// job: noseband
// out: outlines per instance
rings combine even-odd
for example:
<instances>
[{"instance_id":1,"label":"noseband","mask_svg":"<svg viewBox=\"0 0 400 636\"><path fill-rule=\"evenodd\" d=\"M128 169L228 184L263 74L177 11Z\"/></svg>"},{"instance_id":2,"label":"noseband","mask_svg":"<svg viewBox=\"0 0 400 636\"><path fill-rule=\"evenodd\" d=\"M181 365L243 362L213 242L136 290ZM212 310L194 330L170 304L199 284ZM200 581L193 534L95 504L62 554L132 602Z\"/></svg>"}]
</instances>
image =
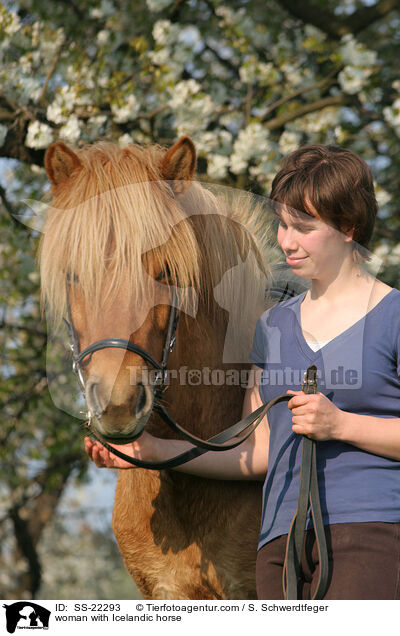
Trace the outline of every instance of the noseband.
<instances>
[{"instance_id":1,"label":"noseband","mask_svg":"<svg viewBox=\"0 0 400 636\"><path fill-rule=\"evenodd\" d=\"M167 387L166 382L166 375L169 357L175 343L175 334L179 319L180 313L177 307L177 301L176 292L173 292L168 324L161 362L159 362L147 351L138 345L131 342L131 341L119 338L110 338L102 339L91 344L82 351L80 349L80 343L72 321L71 310L67 293L66 300L68 320L64 319L69 335L69 342L73 360L72 369L78 380L81 390L86 398L86 387L82 368L82 364L86 358L91 357L93 353L104 349L113 348L117 348L127 350L137 354L151 365L157 372L154 384L155 388L154 393L155 402L157 402ZM120 439L116 440L108 440L118 444L131 442L138 438L142 433L146 422L144 420L144 424L137 427L133 436L125 437L123 443ZM88 410L88 420L86 424L93 434L92 426L93 414ZM153 403L154 410L156 410L155 404Z\"/></svg>"}]
</instances>

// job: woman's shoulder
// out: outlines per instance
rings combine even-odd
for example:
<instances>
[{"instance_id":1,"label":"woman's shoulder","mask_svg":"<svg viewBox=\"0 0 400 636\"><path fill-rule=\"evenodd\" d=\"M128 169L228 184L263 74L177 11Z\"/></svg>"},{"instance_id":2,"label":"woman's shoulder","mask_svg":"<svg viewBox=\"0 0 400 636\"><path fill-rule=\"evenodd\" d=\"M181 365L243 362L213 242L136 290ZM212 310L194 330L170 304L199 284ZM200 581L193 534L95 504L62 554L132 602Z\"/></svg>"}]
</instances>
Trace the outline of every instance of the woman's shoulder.
<instances>
[{"instance_id":1,"label":"woman's shoulder","mask_svg":"<svg viewBox=\"0 0 400 636\"><path fill-rule=\"evenodd\" d=\"M398 289L391 287L383 282L379 281L374 287L373 291L372 291L369 304L370 308L374 308L382 303L396 311L400 309L400 292Z\"/></svg>"},{"instance_id":2,"label":"woman's shoulder","mask_svg":"<svg viewBox=\"0 0 400 636\"><path fill-rule=\"evenodd\" d=\"M265 323L277 319L282 319L284 315L288 316L292 316L297 310L299 306L304 298L307 290L299 294L284 300L279 301L268 307L263 313L260 318L260 321Z\"/></svg>"}]
</instances>

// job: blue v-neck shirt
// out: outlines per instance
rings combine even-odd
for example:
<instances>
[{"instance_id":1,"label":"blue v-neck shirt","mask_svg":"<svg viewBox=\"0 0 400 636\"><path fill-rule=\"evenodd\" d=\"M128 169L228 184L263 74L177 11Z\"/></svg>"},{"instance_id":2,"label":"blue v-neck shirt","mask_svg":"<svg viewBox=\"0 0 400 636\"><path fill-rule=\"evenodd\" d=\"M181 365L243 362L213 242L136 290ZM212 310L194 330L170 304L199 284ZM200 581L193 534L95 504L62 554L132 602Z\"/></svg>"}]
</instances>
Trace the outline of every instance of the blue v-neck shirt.
<instances>
[{"instance_id":1,"label":"blue v-neck shirt","mask_svg":"<svg viewBox=\"0 0 400 636\"><path fill-rule=\"evenodd\" d=\"M318 390L324 394L341 410L384 418L400 418L400 291L393 289L363 318L315 352L307 344L302 333L300 319L300 305L307 292L276 305L261 316L257 324L250 359L263 369L260 397L264 403L289 390L300 390L304 371L313 363L318 368ZM324 524L376 521L400 522L400 462L373 454L346 443L330 440L317 443L317 461L319 485ZM301 453L301 436L292 432L291 412L285 402L272 407L268 414L270 433L268 471L263 491L263 509L259 548L277 536L288 533L291 521L297 507ZM313 527L309 518L307 528Z\"/></svg>"}]
</instances>

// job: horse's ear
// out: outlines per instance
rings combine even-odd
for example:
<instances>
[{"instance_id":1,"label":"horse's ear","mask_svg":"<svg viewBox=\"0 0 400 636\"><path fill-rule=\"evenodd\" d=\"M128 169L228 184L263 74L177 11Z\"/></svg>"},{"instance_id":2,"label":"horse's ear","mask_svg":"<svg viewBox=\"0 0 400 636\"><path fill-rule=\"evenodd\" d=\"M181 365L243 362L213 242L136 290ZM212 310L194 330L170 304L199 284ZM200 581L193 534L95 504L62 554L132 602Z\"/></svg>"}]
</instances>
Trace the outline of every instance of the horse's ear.
<instances>
[{"instance_id":1,"label":"horse's ear","mask_svg":"<svg viewBox=\"0 0 400 636\"><path fill-rule=\"evenodd\" d=\"M162 160L161 169L161 174L165 180L171 181L173 189L176 194L180 194L186 191L194 177L196 169L196 153L195 146L189 137L183 137L168 150L167 150Z\"/></svg>"},{"instance_id":2,"label":"horse's ear","mask_svg":"<svg viewBox=\"0 0 400 636\"><path fill-rule=\"evenodd\" d=\"M46 152L45 159L45 167L53 190L55 190L59 185L68 181L74 172L82 167L82 163L78 157L70 148L60 141L54 144L50 145Z\"/></svg>"}]
</instances>

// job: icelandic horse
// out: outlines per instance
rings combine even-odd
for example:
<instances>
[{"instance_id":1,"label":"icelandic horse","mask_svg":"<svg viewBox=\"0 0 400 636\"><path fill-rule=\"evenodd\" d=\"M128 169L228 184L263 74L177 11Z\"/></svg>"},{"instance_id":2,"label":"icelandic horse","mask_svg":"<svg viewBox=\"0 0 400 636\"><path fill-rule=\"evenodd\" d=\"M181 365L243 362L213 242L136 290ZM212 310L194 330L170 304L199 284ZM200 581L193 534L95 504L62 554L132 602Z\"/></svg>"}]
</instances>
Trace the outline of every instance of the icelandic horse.
<instances>
[{"instance_id":1,"label":"icelandic horse","mask_svg":"<svg viewBox=\"0 0 400 636\"><path fill-rule=\"evenodd\" d=\"M176 290L181 316L168 366L172 379L161 400L178 423L197 436L207 439L240 420L245 386L239 379L250 366L247 357L257 319L265 307L267 233L260 205L249 204L250 197L237 190L234 203L195 180L196 152L192 141L185 136L167 150L157 145L142 147L133 144L123 148L104 141L74 150L59 141L48 148L45 161L52 196L39 251L43 299L55 323L60 324L68 306L81 349L98 340L115 336L133 341L160 361L166 333L172 289ZM261 511L262 483L254 480L229 481L198 478L177 470L119 469L113 513L113 530L126 567L145 599L255 599L255 563ZM94 353L85 363L86 392L93 392L102 409L100 428L104 434L133 432L139 417L148 416L147 431L160 438L177 438L152 409L154 398L153 387L143 379L147 370L145 361L132 351L108 348ZM209 381L198 382L207 368Z\"/></svg>"}]
</instances>

